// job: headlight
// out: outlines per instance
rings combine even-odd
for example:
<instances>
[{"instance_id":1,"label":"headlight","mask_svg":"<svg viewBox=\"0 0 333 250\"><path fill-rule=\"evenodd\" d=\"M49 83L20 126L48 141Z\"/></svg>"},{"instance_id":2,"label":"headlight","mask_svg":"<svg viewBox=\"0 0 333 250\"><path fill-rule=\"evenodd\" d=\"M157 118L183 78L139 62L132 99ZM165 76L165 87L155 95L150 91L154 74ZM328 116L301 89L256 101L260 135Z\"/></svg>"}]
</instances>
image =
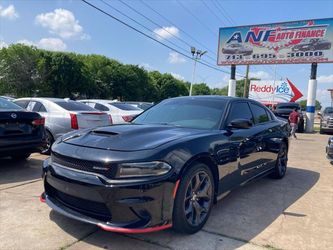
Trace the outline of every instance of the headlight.
<instances>
[{"instance_id":1,"label":"headlight","mask_svg":"<svg viewBox=\"0 0 333 250\"><path fill-rule=\"evenodd\" d=\"M159 176L163 175L167 173L171 170L172 167L168 164L164 162L155 161L153 162L131 163L123 163L118 165L117 179L118 178L133 178L142 177L155 176Z\"/></svg>"}]
</instances>

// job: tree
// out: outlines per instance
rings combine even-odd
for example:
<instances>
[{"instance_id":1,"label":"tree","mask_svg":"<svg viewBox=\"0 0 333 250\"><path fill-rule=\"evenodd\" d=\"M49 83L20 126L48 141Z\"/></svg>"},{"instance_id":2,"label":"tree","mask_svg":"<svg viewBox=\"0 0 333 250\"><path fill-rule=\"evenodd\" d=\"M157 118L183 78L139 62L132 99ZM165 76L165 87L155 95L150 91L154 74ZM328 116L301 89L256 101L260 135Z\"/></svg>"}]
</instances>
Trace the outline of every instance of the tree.
<instances>
[{"instance_id":1,"label":"tree","mask_svg":"<svg viewBox=\"0 0 333 250\"><path fill-rule=\"evenodd\" d=\"M7 48L2 48L0 51L0 69L1 89L10 93L16 96L30 96L34 94L36 85L39 81L39 76L37 70L37 59L39 56L39 50L34 47L25 46L21 44L14 44L16 45L11 45Z\"/></svg>"},{"instance_id":2,"label":"tree","mask_svg":"<svg viewBox=\"0 0 333 250\"><path fill-rule=\"evenodd\" d=\"M209 87L205 83L202 83L198 84L193 84L192 89L192 95L210 95L211 91Z\"/></svg>"},{"instance_id":3,"label":"tree","mask_svg":"<svg viewBox=\"0 0 333 250\"><path fill-rule=\"evenodd\" d=\"M302 110L306 110L307 102L307 100L302 100L297 103L299 103ZM322 106L320 102L317 100L316 99L315 106L315 110L321 110Z\"/></svg>"}]
</instances>

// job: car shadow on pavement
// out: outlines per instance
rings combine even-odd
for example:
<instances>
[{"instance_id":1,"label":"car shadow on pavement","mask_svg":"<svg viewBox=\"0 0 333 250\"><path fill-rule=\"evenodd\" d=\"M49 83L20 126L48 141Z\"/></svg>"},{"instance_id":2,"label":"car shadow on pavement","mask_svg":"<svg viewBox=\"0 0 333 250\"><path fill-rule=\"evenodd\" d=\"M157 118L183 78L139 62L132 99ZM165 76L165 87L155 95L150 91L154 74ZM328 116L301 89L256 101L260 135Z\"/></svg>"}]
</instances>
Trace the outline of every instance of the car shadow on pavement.
<instances>
[{"instance_id":1,"label":"car shadow on pavement","mask_svg":"<svg viewBox=\"0 0 333 250\"><path fill-rule=\"evenodd\" d=\"M239 247L254 238L264 230L282 214L285 216L293 216L301 218L308 216L301 211L285 211L313 187L320 177L319 173L305 169L289 167L286 176L281 180L274 180L269 178L265 178L249 184L235 190L213 207L210 217L203 229L199 232L193 235L181 235L169 230L154 233L131 235L125 236L133 239L148 242L161 246L175 248L194 249L204 248L207 249L216 249L215 243L223 245L223 240L226 247L231 244L230 241L233 241L231 248ZM117 242L117 249L124 249L117 239L124 236L99 230L81 240L85 243L104 248ZM66 219L60 216L53 216L52 220L65 231L75 237L75 232L79 229L73 229L66 224ZM229 239L221 238L226 235ZM127 245L123 242L123 246Z\"/></svg>"},{"instance_id":2,"label":"car shadow on pavement","mask_svg":"<svg viewBox=\"0 0 333 250\"><path fill-rule=\"evenodd\" d=\"M20 160L22 161L14 160L7 158L0 158L0 190L5 189L9 187L19 185L25 182L36 180L41 178L42 166L42 159L30 158L26 160Z\"/></svg>"}]
</instances>

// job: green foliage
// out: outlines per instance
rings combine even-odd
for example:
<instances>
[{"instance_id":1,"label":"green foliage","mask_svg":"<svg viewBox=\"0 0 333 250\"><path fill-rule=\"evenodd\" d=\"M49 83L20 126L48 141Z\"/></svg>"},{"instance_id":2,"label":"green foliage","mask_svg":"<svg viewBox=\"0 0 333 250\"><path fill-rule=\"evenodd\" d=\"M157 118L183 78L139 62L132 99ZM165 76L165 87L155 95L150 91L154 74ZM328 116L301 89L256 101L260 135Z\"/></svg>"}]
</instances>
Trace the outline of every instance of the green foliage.
<instances>
[{"instance_id":1,"label":"green foliage","mask_svg":"<svg viewBox=\"0 0 333 250\"><path fill-rule=\"evenodd\" d=\"M185 96L189 94L190 83L174 78L171 74L165 73L163 74L157 71L147 71L143 68L136 65L127 65L101 55L83 55L72 53L44 51L32 46L27 46L20 44L16 44L8 47L0 49L0 95L9 95L18 97L41 96L47 97L90 98L115 99L131 101L159 101L170 97ZM193 95L227 95L227 89L210 89L205 83L193 84Z\"/></svg>"},{"instance_id":2,"label":"green foliage","mask_svg":"<svg viewBox=\"0 0 333 250\"><path fill-rule=\"evenodd\" d=\"M300 106L302 110L305 110L306 108L307 100L302 100L300 101L299 102ZM322 108L322 107L321 103L317 100L316 99L315 110L321 110Z\"/></svg>"}]
</instances>

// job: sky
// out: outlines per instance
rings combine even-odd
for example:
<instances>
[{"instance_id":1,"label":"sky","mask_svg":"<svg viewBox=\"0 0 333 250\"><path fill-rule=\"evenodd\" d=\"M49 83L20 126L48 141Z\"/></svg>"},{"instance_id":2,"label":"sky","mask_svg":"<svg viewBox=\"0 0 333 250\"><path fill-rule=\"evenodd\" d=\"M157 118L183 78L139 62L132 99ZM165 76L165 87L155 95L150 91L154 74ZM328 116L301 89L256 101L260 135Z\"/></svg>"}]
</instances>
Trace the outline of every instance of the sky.
<instances>
[{"instance_id":1,"label":"sky","mask_svg":"<svg viewBox=\"0 0 333 250\"><path fill-rule=\"evenodd\" d=\"M209 51L201 58L215 69L198 64L196 69L195 82L204 82L211 87L221 88L228 85L230 66L216 66L219 27L224 27L278 22L333 17L333 1L327 0L277 0L273 1L219 0L93 0L87 0L106 12L111 14L140 30L160 42L166 44L191 57L190 46L194 46L198 49ZM79 0L0 0L0 47L7 46L13 43L22 43L36 46L40 48L59 51L68 51L86 54L100 54L117 60L123 63L140 65L146 69L170 73L177 78L188 81L192 81L193 61L129 28L96 10ZM287 65L260 65L250 66L250 76L269 80L289 78L301 91L306 99L311 65L307 64ZM318 75L317 99L325 106L330 105L330 96L327 88L333 88L333 64L323 63L318 65ZM237 66L237 72L240 76L245 74L245 66Z\"/></svg>"}]
</instances>

